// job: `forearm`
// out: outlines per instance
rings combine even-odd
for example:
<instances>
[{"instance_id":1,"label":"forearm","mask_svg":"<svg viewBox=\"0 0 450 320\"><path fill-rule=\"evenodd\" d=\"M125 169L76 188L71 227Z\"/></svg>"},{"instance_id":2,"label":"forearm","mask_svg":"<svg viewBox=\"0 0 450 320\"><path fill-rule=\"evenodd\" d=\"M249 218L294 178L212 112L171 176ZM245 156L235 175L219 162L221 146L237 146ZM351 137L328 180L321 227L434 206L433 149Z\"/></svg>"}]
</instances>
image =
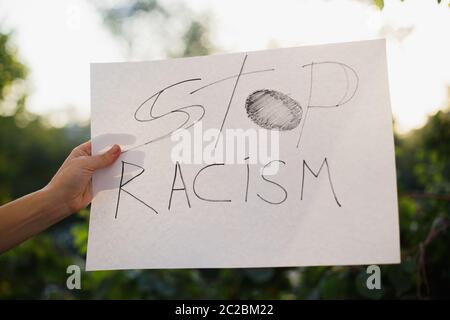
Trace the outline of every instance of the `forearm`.
<instances>
[{"instance_id":1,"label":"forearm","mask_svg":"<svg viewBox=\"0 0 450 320\"><path fill-rule=\"evenodd\" d=\"M91 156L91 143L88 141L74 149L49 183L45 188L16 200L0 207L0 253L5 251L26 240L73 213L87 206L92 201L92 175L94 171L108 166L118 159L121 153L120 147L116 144L106 152L95 156Z\"/></svg>"},{"instance_id":2,"label":"forearm","mask_svg":"<svg viewBox=\"0 0 450 320\"><path fill-rule=\"evenodd\" d=\"M23 197L0 207L0 253L5 251L33 236L59 221L70 214L64 204L59 201L56 193L49 189L43 189Z\"/></svg>"}]
</instances>

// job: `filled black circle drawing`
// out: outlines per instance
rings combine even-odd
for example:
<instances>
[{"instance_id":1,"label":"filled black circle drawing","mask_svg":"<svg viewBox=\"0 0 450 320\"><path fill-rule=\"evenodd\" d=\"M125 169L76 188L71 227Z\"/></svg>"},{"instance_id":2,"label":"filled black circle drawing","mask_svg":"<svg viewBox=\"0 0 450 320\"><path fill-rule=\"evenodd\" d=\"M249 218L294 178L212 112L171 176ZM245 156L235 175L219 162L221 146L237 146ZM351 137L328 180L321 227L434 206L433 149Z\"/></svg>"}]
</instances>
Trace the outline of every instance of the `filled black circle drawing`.
<instances>
[{"instance_id":1,"label":"filled black circle drawing","mask_svg":"<svg viewBox=\"0 0 450 320\"><path fill-rule=\"evenodd\" d=\"M303 110L298 102L285 94L274 90L262 89L254 92L247 97L245 104L246 110L249 118L258 125L263 128L271 130L276 130L285 131L294 129L300 124L302 117Z\"/></svg>"}]
</instances>

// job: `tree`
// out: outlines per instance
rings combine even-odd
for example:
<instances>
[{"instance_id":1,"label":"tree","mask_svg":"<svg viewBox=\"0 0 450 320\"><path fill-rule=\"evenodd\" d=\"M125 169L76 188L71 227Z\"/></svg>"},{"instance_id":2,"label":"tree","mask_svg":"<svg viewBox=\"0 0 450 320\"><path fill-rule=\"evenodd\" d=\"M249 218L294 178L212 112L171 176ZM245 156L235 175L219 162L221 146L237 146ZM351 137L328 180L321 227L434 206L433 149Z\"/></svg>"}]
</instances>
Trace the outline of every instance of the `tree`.
<instances>
[{"instance_id":1,"label":"tree","mask_svg":"<svg viewBox=\"0 0 450 320\"><path fill-rule=\"evenodd\" d=\"M26 103L26 93L22 89L21 85L26 78L27 68L18 60L17 53L10 40L11 34L0 33L0 205L43 187L55 172L70 150L81 141L87 139L88 135L86 128L75 126L60 129L49 127L44 119L28 112L25 107ZM54 292L63 292L57 297L67 297L66 289L60 286L64 284L65 278L63 272L69 263L78 258L69 238L67 239L69 221L53 228L35 239L26 242L18 248L0 256L0 298L46 298L54 296Z\"/></svg>"},{"instance_id":2,"label":"tree","mask_svg":"<svg viewBox=\"0 0 450 320\"><path fill-rule=\"evenodd\" d=\"M82 273L82 291L66 289L66 267L74 263L83 267L87 241L87 210L62 222L41 235L0 256L0 298L59 298L63 299L86 298L247 298L272 299L321 298L410 298L449 297L450 257L447 252L449 243L450 145L450 108L432 115L425 126L406 135L395 135L400 216L402 258L401 265L381 266L382 290L368 290L365 286L367 276L365 267L332 267L184 270L137 270ZM4 203L43 186L57 169L71 148L89 137L89 128L74 126L59 129L50 127L43 118L26 112L26 93L21 92L8 112L4 106L16 87L26 79L26 68L19 60L8 35L0 33L0 203ZM182 9L172 12L155 0L145 1L135 0L115 8L100 7L99 11L120 39L125 31L127 47L140 39L133 31L132 24L140 24L150 17L160 22L175 19L181 14L183 28L169 39L180 42L174 47L163 41L160 50L171 56L206 54L215 49L208 37L208 26L197 19L191 19ZM136 52L130 48L130 57Z\"/></svg>"}]
</instances>

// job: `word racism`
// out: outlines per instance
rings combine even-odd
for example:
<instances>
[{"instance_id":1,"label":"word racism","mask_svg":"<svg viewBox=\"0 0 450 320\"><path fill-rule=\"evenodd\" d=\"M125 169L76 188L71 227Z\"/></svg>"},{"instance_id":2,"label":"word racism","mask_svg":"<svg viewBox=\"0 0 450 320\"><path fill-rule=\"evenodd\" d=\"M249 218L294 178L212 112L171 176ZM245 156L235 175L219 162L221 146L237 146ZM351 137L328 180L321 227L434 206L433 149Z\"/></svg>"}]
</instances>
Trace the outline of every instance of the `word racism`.
<instances>
[{"instance_id":1,"label":"word racism","mask_svg":"<svg viewBox=\"0 0 450 320\"><path fill-rule=\"evenodd\" d=\"M180 164L176 161L173 177L172 184L170 188L170 196L168 200L168 209L170 212L173 197L176 192L181 192L185 198L187 207L191 208L191 199L189 195L192 191L196 198L202 201L225 203L239 200L237 199L226 199L208 198L202 195L197 191L198 179L201 175L206 175L208 170L218 166L224 166L224 163L216 163L203 166L196 174L191 184L187 184L183 176L183 171ZM121 177L119 186L115 216L116 219L118 216L119 208L122 192L127 194L147 207L156 214L160 213L158 209L124 188L126 186L135 179L144 173L145 169L142 167L128 162L122 161ZM305 185L305 175L310 174L317 179L324 168L330 187L330 192L333 196L338 207L342 206L335 192L332 180L329 163L326 157L317 170L313 170L309 164L304 159L302 165L302 173L300 193L300 199L303 200ZM256 192L256 195L261 201L273 205L279 205L285 202L288 198L288 191L281 183L273 181L272 177L269 178L265 173L268 168L276 162L284 166L286 162L282 160L273 160L264 165L260 173L260 179L266 183L272 184L282 195L281 199L273 199ZM245 193L240 201L248 202L250 178L250 166L247 162L243 171L244 178L242 183L246 186ZM126 180L124 178L125 168L129 166L139 169L139 173Z\"/></svg>"},{"instance_id":2,"label":"word racism","mask_svg":"<svg viewBox=\"0 0 450 320\"><path fill-rule=\"evenodd\" d=\"M281 133L299 128L297 143L291 147L295 150L299 148L301 138L309 110L315 108L336 108L349 102L354 96L357 90L359 79L355 70L344 63L331 61L309 63L300 67L310 73L308 105L304 108L287 94L275 90L263 88L249 93L244 104L248 119L261 129L269 131L273 130ZM215 198L210 195L206 196L200 192L198 178L219 167L225 167L230 164L223 162L208 163L197 170L191 182L184 179L185 164L173 158L173 174L171 178L172 183L168 185L167 210L171 210L173 198L180 195L185 199L187 209L193 206L192 195L201 201L209 202L226 203L237 201L247 202L250 194L255 194L259 200L269 205L279 205L288 200L288 189L273 176L273 165L294 172L284 160L277 157L263 163L258 169L260 182L272 185L275 194L271 197L250 190L249 186L258 181L251 181L251 168L250 164L255 155L249 153L244 159L244 164L236 165L235 170L242 170L242 184L246 187L241 199ZM150 122L158 119L162 119L174 113L185 115L185 121L167 134L155 138L125 151L135 149L169 137L191 127L202 120L207 111L205 107L199 104L179 107L163 114L155 114L154 109L158 104L159 98L164 94L168 94L175 88L202 80L201 78L192 78L174 83L158 91L139 105L134 114L135 120L139 122ZM317 88L317 84L312 85L316 68L322 72L339 70L342 74L344 92L334 104L322 105L311 105L313 88ZM138 181L144 177L138 178L146 171L143 167L127 161L122 161L120 182L118 190L115 214L116 220L119 215L121 198L125 195L130 196L144 205L151 211L158 215L162 208L158 208L140 195L130 192L128 187L134 181ZM330 194L334 199L337 206L341 208L341 202L338 197L333 184L331 162L327 157L323 157L319 162L313 163L299 159L297 163L300 173L299 189L296 196L303 200L306 187L305 178L308 174L318 179L321 174L326 176L329 186ZM227 119L240 78L250 74L275 71L275 68L244 72L244 68L248 55L245 55L238 74L232 75L202 86L192 91L187 91L186 95L192 95L225 81L234 80L234 85L230 95L227 99L228 104L221 122L217 124L217 135L214 146L215 150L226 125ZM194 109L201 112L195 117L191 113ZM129 177L130 170L139 172ZM208 186L213 189L218 186ZM227 184L232 188L233 184Z\"/></svg>"}]
</instances>

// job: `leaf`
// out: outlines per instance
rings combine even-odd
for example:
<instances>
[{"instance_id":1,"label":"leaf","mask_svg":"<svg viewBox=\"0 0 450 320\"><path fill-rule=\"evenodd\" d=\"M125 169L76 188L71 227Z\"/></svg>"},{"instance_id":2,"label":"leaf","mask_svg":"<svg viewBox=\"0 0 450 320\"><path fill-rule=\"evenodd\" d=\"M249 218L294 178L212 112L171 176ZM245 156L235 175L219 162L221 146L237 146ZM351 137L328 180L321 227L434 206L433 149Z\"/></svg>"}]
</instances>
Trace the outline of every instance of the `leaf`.
<instances>
[{"instance_id":1,"label":"leaf","mask_svg":"<svg viewBox=\"0 0 450 320\"><path fill-rule=\"evenodd\" d=\"M274 274L274 270L271 268L254 268L250 269L245 269L245 273L247 277L251 279L254 283L263 283L268 281L272 278Z\"/></svg>"},{"instance_id":2,"label":"leaf","mask_svg":"<svg viewBox=\"0 0 450 320\"><path fill-rule=\"evenodd\" d=\"M382 10L384 7L384 0L374 0L374 4L378 7L378 9Z\"/></svg>"}]
</instances>

